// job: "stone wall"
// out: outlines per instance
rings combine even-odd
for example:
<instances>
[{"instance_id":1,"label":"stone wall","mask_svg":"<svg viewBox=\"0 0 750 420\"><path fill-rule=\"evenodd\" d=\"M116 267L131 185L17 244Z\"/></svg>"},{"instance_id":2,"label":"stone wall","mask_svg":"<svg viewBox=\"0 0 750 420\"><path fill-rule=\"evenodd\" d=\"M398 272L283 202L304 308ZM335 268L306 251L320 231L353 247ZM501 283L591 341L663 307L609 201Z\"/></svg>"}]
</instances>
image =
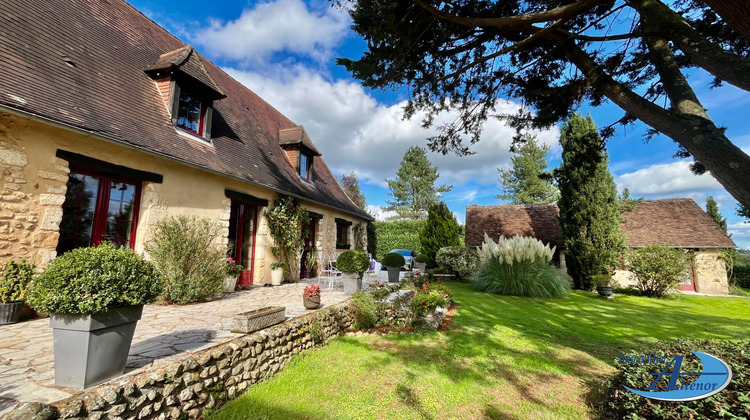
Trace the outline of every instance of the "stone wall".
<instances>
[{"instance_id":1,"label":"stone wall","mask_svg":"<svg viewBox=\"0 0 750 420\"><path fill-rule=\"evenodd\" d=\"M0 260L12 259L17 260L25 259L43 267L56 256L59 226L62 216L62 207L69 171L67 162L54 156L49 156L43 160L31 161L23 136L26 127L10 114L0 112L0 171L2 175L0 182Z\"/></svg>"},{"instance_id":2,"label":"stone wall","mask_svg":"<svg viewBox=\"0 0 750 420\"><path fill-rule=\"evenodd\" d=\"M248 387L269 377L278 371L294 356L314 347L312 328L315 323L319 324L324 335L323 342L341 334L352 324L345 302L303 317L294 319L274 327L235 339L225 344L195 353L178 362L131 377L126 377L91 388L74 397L49 405L37 403L24 403L7 417L12 420L65 418L160 419L201 418L206 409L215 409L244 392Z\"/></svg>"},{"instance_id":3,"label":"stone wall","mask_svg":"<svg viewBox=\"0 0 750 420\"><path fill-rule=\"evenodd\" d=\"M694 280L696 291L700 293L716 294L729 295L729 287L725 262L721 256L721 251L715 250L702 250L696 252L693 260Z\"/></svg>"}]
</instances>

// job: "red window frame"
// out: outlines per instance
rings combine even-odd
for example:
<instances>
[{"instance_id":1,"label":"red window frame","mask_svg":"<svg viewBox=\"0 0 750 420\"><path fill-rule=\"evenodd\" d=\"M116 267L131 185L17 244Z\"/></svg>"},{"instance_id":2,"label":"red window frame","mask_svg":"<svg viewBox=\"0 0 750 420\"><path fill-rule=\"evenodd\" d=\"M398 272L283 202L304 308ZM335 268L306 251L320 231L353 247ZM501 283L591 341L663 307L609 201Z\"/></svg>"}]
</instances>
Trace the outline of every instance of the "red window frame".
<instances>
[{"instance_id":1,"label":"red window frame","mask_svg":"<svg viewBox=\"0 0 750 420\"><path fill-rule=\"evenodd\" d=\"M134 250L135 244L140 204L142 181L127 177L107 175L97 171L75 165L70 165L70 172L74 173L99 178L96 202L94 209L94 215L89 246L95 246L101 244L106 228L109 204L109 188L112 181L117 182L122 182L135 185L132 222L128 247Z\"/></svg>"},{"instance_id":2,"label":"red window frame","mask_svg":"<svg viewBox=\"0 0 750 420\"><path fill-rule=\"evenodd\" d=\"M178 104L177 109L178 115L177 119L179 122L179 114L181 107L180 102L180 98L183 94L188 96L195 100L198 100L200 103L199 120L199 126L197 132L185 127L175 124L175 127L181 130L194 134L198 136L203 136L204 130L204 119L207 107L206 108L205 102L193 93L188 90L181 89L179 95L180 97L177 98Z\"/></svg>"},{"instance_id":3,"label":"red window frame","mask_svg":"<svg viewBox=\"0 0 750 420\"><path fill-rule=\"evenodd\" d=\"M311 157L305 153L301 152L299 153L300 159L299 170L299 174L302 179L308 180L310 179ZM302 174L303 168L304 168L305 175ZM305 162L303 166L303 157Z\"/></svg>"}]
</instances>

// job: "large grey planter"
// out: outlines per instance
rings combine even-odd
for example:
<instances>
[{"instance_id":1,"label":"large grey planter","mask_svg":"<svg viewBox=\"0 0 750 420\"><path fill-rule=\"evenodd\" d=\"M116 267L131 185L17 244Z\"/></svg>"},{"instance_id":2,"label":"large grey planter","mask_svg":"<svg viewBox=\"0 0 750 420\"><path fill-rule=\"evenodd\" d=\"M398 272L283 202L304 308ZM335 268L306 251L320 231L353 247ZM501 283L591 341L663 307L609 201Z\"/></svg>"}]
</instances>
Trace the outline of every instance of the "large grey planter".
<instances>
[{"instance_id":1,"label":"large grey planter","mask_svg":"<svg viewBox=\"0 0 750 420\"><path fill-rule=\"evenodd\" d=\"M142 314L143 305L112 309L104 313L93 315L51 315L50 324L53 329L54 349L55 382L57 386L83 389L106 381L124 373L126 363L136 325Z\"/></svg>"},{"instance_id":2,"label":"large grey planter","mask_svg":"<svg viewBox=\"0 0 750 420\"><path fill-rule=\"evenodd\" d=\"M8 324L17 323L20 317L22 310L24 302L22 301L15 301L17 302L4 303L0 303L0 325Z\"/></svg>"},{"instance_id":3,"label":"large grey planter","mask_svg":"<svg viewBox=\"0 0 750 420\"><path fill-rule=\"evenodd\" d=\"M388 281L391 283L396 283L399 281L399 277L400 269L399 267L387 267L388 277Z\"/></svg>"},{"instance_id":4,"label":"large grey planter","mask_svg":"<svg viewBox=\"0 0 750 420\"><path fill-rule=\"evenodd\" d=\"M425 274L426 272L426 263L416 263L417 271L418 271L422 274Z\"/></svg>"},{"instance_id":5,"label":"large grey planter","mask_svg":"<svg viewBox=\"0 0 750 420\"><path fill-rule=\"evenodd\" d=\"M249 333L266 328L285 321L285 307L277 306L273 307L266 307L251 311L241 313L236 315L232 318L231 331L237 333Z\"/></svg>"},{"instance_id":6,"label":"large grey planter","mask_svg":"<svg viewBox=\"0 0 750 420\"><path fill-rule=\"evenodd\" d=\"M343 273L342 277L344 289L344 293L347 295L352 295L358 291L362 289L362 280L357 273Z\"/></svg>"}]
</instances>

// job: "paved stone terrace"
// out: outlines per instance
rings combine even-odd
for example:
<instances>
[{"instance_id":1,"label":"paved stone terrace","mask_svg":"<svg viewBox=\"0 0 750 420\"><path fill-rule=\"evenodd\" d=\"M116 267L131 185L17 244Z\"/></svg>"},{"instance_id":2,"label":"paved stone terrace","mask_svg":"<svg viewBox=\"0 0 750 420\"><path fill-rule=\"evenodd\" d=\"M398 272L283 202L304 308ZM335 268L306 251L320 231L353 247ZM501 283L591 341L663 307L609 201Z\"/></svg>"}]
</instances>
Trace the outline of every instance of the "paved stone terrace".
<instances>
[{"instance_id":1,"label":"paved stone terrace","mask_svg":"<svg viewBox=\"0 0 750 420\"><path fill-rule=\"evenodd\" d=\"M268 306L286 306L286 320L311 312L304 309L301 296L305 285L318 282L314 279L298 283L272 287L255 286L249 290L227 294L222 298L210 302L188 305L147 305L137 327L129 356L125 374L134 375L153 367L165 365L189 353L215 346L241 336L230 331L231 319L234 314ZM53 346L52 333L48 318L0 326L0 419L20 402L32 401L50 403L75 395L77 390L54 386ZM340 285L332 289L322 285L321 307L333 305L348 299Z\"/></svg>"}]
</instances>

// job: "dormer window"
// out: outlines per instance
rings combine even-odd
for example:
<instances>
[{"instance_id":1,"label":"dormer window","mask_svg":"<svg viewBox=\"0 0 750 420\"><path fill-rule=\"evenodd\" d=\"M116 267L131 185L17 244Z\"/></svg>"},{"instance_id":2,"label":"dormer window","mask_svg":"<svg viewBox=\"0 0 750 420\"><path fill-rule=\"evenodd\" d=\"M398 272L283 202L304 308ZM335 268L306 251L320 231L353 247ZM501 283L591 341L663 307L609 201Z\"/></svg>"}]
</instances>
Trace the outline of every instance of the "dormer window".
<instances>
[{"instance_id":1,"label":"dormer window","mask_svg":"<svg viewBox=\"0 0 750 420\"><path fill-rule=\"evenodd\" d=\"M204 118L206 108L203 103L199 98L187 91L183 90L179 93L178 113L177 111L176 127L186 130L199 136L203 136Z\"/></svg>"},{"instance_id":2,"label":"dormer window","mask_svg":"<svg viewBox=\"0 0 750 420\"><path fill-rule=\"evenodd\" d=\"M211 127L214 101L227 97L216 84L203 64L201 58L189 44L181 48L162 54L158 59L156 63L144 70L155 82L158 90L170 114L172 124L179 133L192 137L196 136L207 142L211 141Z\"/></svg>"},{"instance_id":3,"label":"dormer window","mask_svg":"<svg viewBox=\"0 0 750 420\"><path fill-rule=\"evenodd\" d=\"M299 153L299 173L301 178L306 180L310 180L310 164L312 160L308 155L304 153Z\"/></svg>"}]
</instances>

